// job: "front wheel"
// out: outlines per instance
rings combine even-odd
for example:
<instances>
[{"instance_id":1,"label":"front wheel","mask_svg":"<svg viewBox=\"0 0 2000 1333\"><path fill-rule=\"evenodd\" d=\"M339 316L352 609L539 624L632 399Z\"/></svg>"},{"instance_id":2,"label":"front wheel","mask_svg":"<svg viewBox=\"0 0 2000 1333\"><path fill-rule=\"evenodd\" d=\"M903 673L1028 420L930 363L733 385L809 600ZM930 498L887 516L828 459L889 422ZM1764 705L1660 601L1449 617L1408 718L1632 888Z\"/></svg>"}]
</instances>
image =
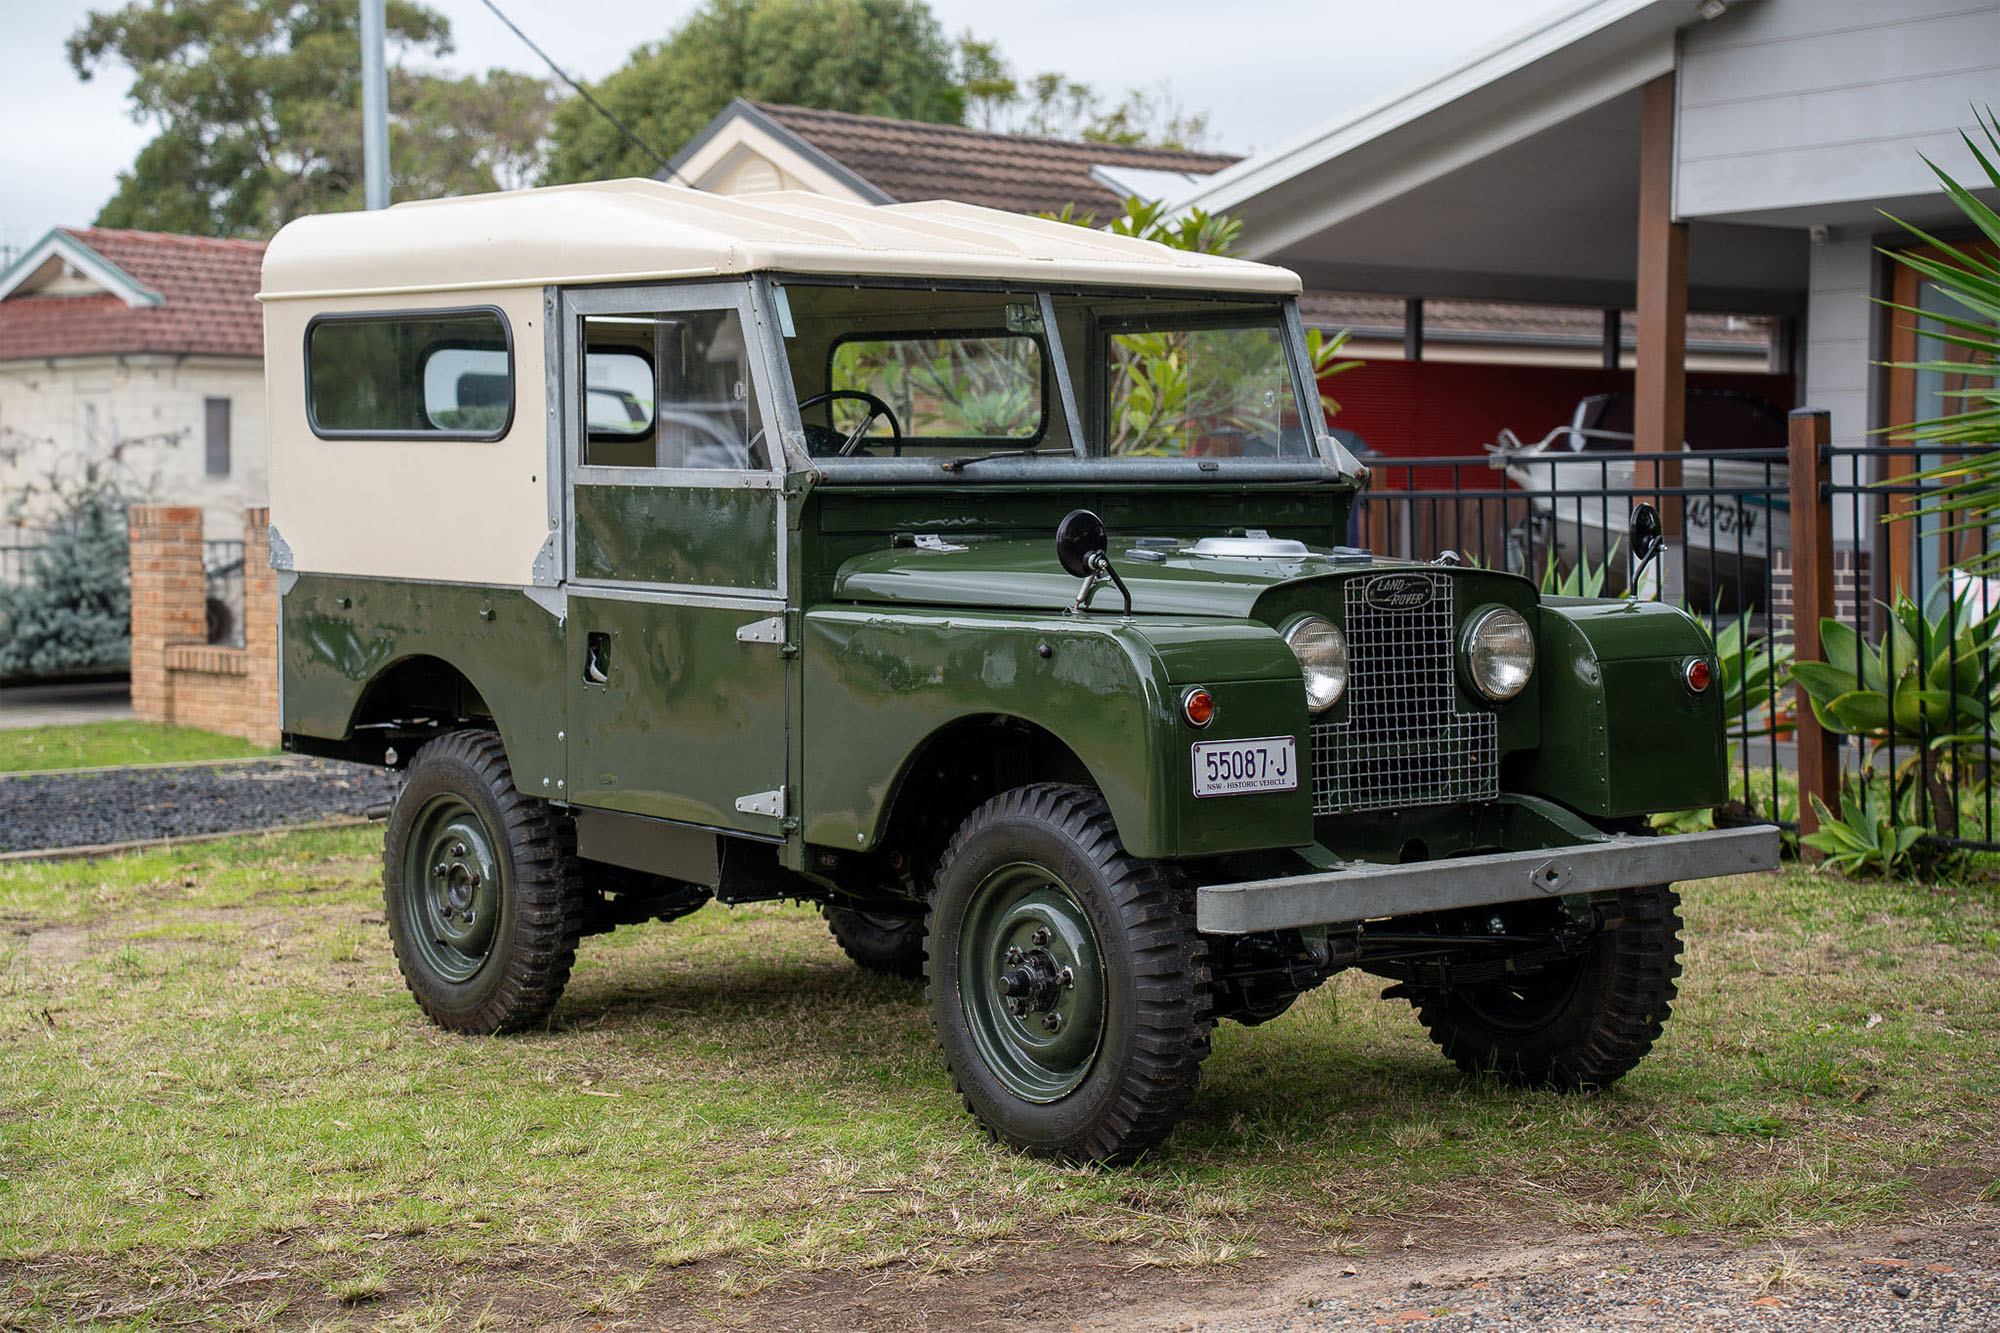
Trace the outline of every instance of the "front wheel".
<instances>
[{"instance_id":1,"label":"front wheel","mask_svg":"<svg viewBox=\"0 0 2000 1333\"><path fill-rule=\"evenodd\" d=\"M1423 993L1416 999L1419 1019L1447 1056L1469 1074L1492 1074L1520 1083L1579 1089L1609 1085L1636 1066L1649 1052L1670 1014L1680 968L1678 897L1670 886L1658 885L1621 890L1609 911L1610 919L1579 956L1499 981Z\"/></svg>"},{"instance_id":2,"label":"front wheel","mask_svg":"<svg viewBox=\"0 0 2000 1333\"><path fill-rule=\"evenodd\" d=\"M974 811L945 852L932 901L927 969L929 1003L944 1062L968 1109L996 1139L1034 1154L1087 1162L1129 1161L1164 1140L1194 1092L1213 1024L1205 948L1194 928L1190 897L1161 866L1126 854L1102 797L1085 787L1040 783L1003 793Z\"/></svg>"},{"instance_id":3,"label":"front wheel","mask_svg":"<svg viewBox=\"0 0 2000 1333\"><path fill-rule=\"evenodd\" d=\"M547 1015L568 981L582 924L584 901L577 882L573 827L566 816L515 789L504 748L492 732L467 731L436 739L418 751L390 813L384 843L385 912L398 963L410 990L428 1016L445 1028L470 1035L525 1029Z\"/></svg>"}]
</instances>

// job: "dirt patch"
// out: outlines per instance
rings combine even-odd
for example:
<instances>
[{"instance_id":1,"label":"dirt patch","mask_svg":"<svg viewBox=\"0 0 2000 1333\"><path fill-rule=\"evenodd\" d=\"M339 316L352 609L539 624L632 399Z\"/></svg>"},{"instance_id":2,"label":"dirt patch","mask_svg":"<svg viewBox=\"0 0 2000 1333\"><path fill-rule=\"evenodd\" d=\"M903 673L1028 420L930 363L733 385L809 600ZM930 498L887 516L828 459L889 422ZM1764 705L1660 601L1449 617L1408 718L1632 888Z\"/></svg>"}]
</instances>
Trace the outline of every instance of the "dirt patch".
<instances>
[{"instance_id":1,"label":"dirt patch","mask_svg":"<svg viewBox=\"0 0 2000 1333\"><path fill-rule=\"evenodd\" d=\"M653 1265L646 1248L503 1250L481 1264L445 1263L388 1237L365 1257L366 1278L346 1274L354 1259L318 1253L305 1238L206 1252L162 1277L124 1263L60 1257L0 1267L0 1329L56 1327L97 1319L249 1319L285 1327L415 1321L438 1327L691 1330L737 1327L782 1332L1075 1329L1087 1333L1293 1333L1420 1326L1428 1333L1520 1328L1555 1333L1623 1327L1760 1331L1839 1327L1989 1330L2000 1325L2000 1209L1984 1208L1923 1225L1880 1228L1777 1245L1526 1228L1507 1234L1454 1223L1416 1230L1384 1225L1346 1239L1349 1256L1329 1255L1325 1236L1291 1234L1258 1259L1227 1267L1157 1268L1140 1251L1038 1235L929 1263L922 1260L769 1281L726 1259L670 1268Z\"/></svg>"},{"instance_id":2,"label":"dirt patch","mask_svg":"<svg viewBox=\"0 0 2000 1333\"><path fill-rule=\"evenodd\" d=\"M79 962L86 956L89 937L88 928L81 926L56 926L37 929L23 928L23 955L26 960L45 966L50 965L65 966Z\"/></svg>"},{"instance_id":3,"label":"dirt patch","mask_svg":"<svg viewBox=\"0 0 2000 1333\"><path fill-rule=\"evenodd\" d=\"M347 1322L365 1328L405 1319L452 1327L682 1330L740 1327L784 1333L830 1333L834 1330L1024 1330L1069 1326L1133 1306L1169 1308L1224 1293L1239 1303L1254 1299L1279 1260L1263 1260L1237 1271L1157 1268L1137 1249L1078 1243L1047 1235L986 1246L980 1250L774 1280L731 1260L661 1267L646 1247L518 1250L493 1254L484 1264L444 1263L413 1245L384 1238L361 1260L320 1254L306 1237L215 1250L171 1261L164 1273L149 1271L144 1257L110 1260L58 1256L22 1263L0 1263L0 1330L52 1328L99 1320L145 1317L164 1323L225 1319L292 1327ZM1293 1251L1282 1262L1296 1265L1305 1254Z\"/></svg>"}]
</instances>

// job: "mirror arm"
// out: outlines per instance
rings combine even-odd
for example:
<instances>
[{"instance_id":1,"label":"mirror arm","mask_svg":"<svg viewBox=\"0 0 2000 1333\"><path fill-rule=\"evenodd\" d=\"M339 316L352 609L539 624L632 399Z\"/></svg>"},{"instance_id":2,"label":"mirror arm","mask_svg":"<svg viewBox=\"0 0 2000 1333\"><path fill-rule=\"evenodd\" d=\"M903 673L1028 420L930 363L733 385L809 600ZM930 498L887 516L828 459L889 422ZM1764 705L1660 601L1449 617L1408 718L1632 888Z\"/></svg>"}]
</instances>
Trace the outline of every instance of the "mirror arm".
<instances>
[{"instance_id":1,"label":"mirror arm","mask_svg":"<svg viewBox=\"0 0 2000 1333\"><path fill-rule=\"evenodd\" d=\"M1116 587L1123 600L1123 614L1128 617L1133 613L1133 599L1128 587L1113 566L1104 551L1092 552L1089 558L1091 573L1086 576L1070 609L1071 613L1082 614L1087 608L1087 602L1092 591L1102 583L1108 581Z\"/></svg>"}]
</instances>

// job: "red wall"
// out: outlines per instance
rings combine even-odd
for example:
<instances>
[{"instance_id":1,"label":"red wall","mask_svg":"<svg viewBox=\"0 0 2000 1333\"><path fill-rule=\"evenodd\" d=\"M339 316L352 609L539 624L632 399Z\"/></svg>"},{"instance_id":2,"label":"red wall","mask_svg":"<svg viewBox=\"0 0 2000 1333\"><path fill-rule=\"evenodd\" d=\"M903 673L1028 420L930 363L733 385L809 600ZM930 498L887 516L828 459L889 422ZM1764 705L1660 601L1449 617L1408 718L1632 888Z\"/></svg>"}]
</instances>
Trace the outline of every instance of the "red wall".
<instances>
[{"instance_id":1,"label":"red wall","mask_svg":"<svg viewBox=\"0 0 2000 1333\"><path fill-rule=\"evenodd\" d=\"M1322 389L1341 405L1331 424L1358 433L1370 451L1391 456L1477 456L1506 428L1530 443L1570 420L1578 400L1593 393L1632 389L1633 372L1582 368L1364 360L1359 367L1323 380ZM1758 394L1784 410L1793 404L1792 379L1786 375L1733 373L1689 373L1690 388L1731 388ZM1499 489L1505 483L1501 471L1471 467L1459 469L1458 487ZM1413 488L1451 487L1451 468L1415 469ZM1412 486L1406 469L1379 469L1376 488Z\"/></svg>"}]
</instances>

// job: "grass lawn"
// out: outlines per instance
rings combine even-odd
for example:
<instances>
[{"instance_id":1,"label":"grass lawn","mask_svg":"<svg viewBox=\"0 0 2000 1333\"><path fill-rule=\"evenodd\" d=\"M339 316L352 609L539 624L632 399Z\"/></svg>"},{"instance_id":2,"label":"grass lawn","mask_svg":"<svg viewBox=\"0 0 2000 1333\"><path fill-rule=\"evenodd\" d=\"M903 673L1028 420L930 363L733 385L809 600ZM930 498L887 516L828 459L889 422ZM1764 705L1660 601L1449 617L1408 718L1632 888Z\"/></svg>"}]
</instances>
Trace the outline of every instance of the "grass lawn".
<instances>
[{"instance_id":1,"label":"grass lawn","mask_svg":"<svg viewBox=\"0 0 2000 1333\"><path fill-rule=\"evenodd\" d=\"M192 728L150 722L116 721L0 730L0 773L130 764L251 757L275 754L276 750L244 740Z\"/></svg>"},{"instance_id":2,"label":"grass lawn","mask_svg":"<svg viewBox=\"0 0 2000 1333\"><path fill-rule=\"evenodd\" d=\"M1570 1233L1619 1228L1756 1240L1988 1206L2000 1193L2000 891L1993 885L1909 888L1788 874L1692 887L1681 1004L1653 1058L1608 1093L1574 1097L1461 1079L1429 1045L1407 1005L1376 1000L1382 982L1345 975L1266 1028L1220 1027L1194 1110L1159 1158L1132 1170L1076 1170L990 1148L957 1104L936 1062L918 989L858 973L839 953L816 916L793 905L724 909L585 941L572 985L545 1032L473 1041L428 1026L404 992L381 921L378 827L240 840L100 862L9 867L0 880L0 1328L213 1322L435 1327L645 1318L759 1327L845 1302L993 1283L996 1316L1021 1300L1023 1268L1076 1289L1385 1249L1425 1231Z\"/></svg>"}]
</instances>

